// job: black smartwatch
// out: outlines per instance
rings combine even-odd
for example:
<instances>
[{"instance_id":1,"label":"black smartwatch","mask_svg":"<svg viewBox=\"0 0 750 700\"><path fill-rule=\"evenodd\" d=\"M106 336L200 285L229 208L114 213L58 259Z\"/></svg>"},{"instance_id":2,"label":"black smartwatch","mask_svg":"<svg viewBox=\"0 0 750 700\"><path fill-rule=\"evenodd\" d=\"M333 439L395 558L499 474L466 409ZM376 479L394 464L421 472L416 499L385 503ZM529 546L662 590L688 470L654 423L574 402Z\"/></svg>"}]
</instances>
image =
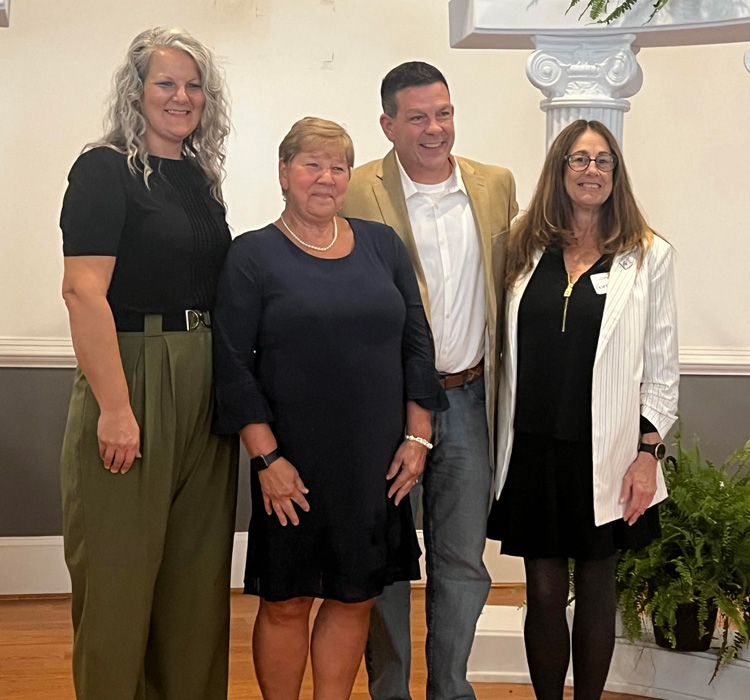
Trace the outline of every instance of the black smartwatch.
<instances>
[{"instance_id":1,"label":"black smartwatch","mask_svg":"<svg viewBox=\"0 0 750 700\"><path fill-rule=\"evenodd\" d=\"M275 461L281 457L278 448L267 454L258 456L251 458L250 463L253 470L259 472L267 468Z\"/></svg>"},{"instance_id":2,"label":"black smartwatch","mask_svg":"<svg viewBox=\"0 0 750 700\"><path fill-rule=\"evenodd\" d=\"M637 451L649 453L658 460L662 460L666 454L666 447L663 442L652 444L642 443L641 442Z\"/></svg>"}]
</instances>

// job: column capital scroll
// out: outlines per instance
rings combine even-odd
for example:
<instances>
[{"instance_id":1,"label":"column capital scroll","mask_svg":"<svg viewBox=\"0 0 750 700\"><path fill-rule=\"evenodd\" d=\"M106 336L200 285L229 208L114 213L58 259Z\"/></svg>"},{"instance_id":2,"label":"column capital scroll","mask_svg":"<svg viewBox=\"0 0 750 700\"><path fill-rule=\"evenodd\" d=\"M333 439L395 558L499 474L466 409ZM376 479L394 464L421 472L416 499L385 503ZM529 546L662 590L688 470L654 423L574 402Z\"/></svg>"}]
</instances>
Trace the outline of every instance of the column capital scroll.
<instances>
[{"instance_id":1,"label":"column capital scroll","mask_svg":"<svg viewBox=\"0 0 750 700\"><path fill-rule=\"evenodd\" d=\"M576 118L595 119L606 124L622 144L622 115L631 108L627 98L637 93L642 85L643 76L632 45L636 34L622 34L595 37L540 35L532 36L536 48L527 61L526 72L531 83L541 90L545 97L540 106L548 116L547 126L548 146L560 130Z\"/></svg>"}]
</instances>

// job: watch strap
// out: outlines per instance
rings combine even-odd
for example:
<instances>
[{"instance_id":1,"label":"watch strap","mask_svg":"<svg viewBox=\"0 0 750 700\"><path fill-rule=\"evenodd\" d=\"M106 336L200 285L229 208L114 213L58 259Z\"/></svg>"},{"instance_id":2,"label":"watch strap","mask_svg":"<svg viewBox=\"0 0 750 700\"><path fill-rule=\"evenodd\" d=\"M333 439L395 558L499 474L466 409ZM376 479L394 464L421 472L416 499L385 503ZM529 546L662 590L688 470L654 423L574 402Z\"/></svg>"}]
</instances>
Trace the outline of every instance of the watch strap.
<instances>
[{"instance_id":1,"label":"watch strap","mask_svg":"<svg viewBox=\"0 0 750 700\"><path fill-rule=\"evenodd\" d=\"M264 455L261 455L251 458L250 463L253 470L257 472L261 471L267 468L275 461L281 457L278 447L272 451Z\"/></svg>"},{"instance_id":2,"label":"watch strap","mask_svg":"<svg viewBox=\"0 0 750 700\"><path fill-rule=\"evenodd\" d=\"M659 460L663 459L666 454L666 447L663 442L653 443L654 444L645 443L641 442L638 447L638 451L648 453L655 457L658 461Z\"/></svg>"}]
</instances>

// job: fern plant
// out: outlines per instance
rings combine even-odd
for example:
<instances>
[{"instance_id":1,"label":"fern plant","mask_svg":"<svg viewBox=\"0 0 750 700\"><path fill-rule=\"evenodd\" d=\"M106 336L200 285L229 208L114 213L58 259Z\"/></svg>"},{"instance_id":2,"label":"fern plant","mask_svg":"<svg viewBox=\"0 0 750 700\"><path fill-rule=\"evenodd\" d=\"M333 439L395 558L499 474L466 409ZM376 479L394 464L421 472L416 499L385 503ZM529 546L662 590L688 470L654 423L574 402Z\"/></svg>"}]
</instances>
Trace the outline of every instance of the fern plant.
<instances>
[{"instance_id":1,"label":"fern plant","mask_svg":"<svg viewBox=\"0 0 750 700\"><path fill-rule=\"evenodd\" d=\"M590 18L595 21L601 23L609 23L619 18L634 7L640 1L638 0L600 0L571 0L567 11L582 3L585 3L579 19L583 17L588 12ZM651 0L653 3L653 9L647 21L650 21L658 11L662 9L668 4L669 0ZM609 10L611 5L616 5L613 9Z\"/></svg>"},{"instance_id":2,"label":"fern plant","mask_svg":"<svg viewBox=\"0 0 750 700\"><path fill-rule=\"evenodd\" d=\"M617 578L618 599L626 633L632 641L642 634L642 618L650 616L672 645L676 646L675 633L677 606L694 603L698 606L699 635L705 635L710 606L718 608L723 624L722 639L712 680L721 666L731 661L748 641L750 630L750 442L734 453L720 468L702 459L698 444L685 451L679 434L676 439L676 459L670 457L663 468L670 496L659 506L663 537L642 550L626 552L618 565Z\"/></svg>"}]
</instances>

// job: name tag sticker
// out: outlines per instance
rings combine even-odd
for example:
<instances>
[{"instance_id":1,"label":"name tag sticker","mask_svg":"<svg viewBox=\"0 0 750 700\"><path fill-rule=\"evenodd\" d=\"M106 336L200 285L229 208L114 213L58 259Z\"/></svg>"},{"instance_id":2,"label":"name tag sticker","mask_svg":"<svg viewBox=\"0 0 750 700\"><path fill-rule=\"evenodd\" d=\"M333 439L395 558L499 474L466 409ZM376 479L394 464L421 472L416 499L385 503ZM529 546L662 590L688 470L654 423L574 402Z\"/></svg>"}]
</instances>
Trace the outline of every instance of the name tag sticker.
<instances>
[{"instance_id":1,"label":"name tag sticker","mask_svg":"<svg viewBox=\"0 0 750 700\"><path fill-rule=\"evenodd\" d=\"M593 274L590 278L595 291L598 295L606 294L607 292L609 281L609 273L605 272L603 273Z\"/></svg>"}]
</instances>

